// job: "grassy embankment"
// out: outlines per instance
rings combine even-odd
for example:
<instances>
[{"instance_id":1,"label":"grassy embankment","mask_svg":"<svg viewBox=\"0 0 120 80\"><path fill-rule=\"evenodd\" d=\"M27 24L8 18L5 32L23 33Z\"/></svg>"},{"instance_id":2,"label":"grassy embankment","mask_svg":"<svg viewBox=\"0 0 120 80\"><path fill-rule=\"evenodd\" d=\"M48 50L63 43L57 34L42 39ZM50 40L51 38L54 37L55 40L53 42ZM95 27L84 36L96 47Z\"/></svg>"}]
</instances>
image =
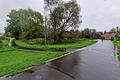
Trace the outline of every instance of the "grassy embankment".
<instances>
[{"instance_id":1,"label":"grassy embankment","mask_svg":"<svg viewBox=\"0 0 120 80\"><path fill-rule=\"evenodd\" d=\"M43 64L48 60L53 58L61 56L67 53L68 52L60 52L44 51L35 51L21 50L8 47L8 41L4 40L2 42L3 44L3 46L4 47L0 48L0 76L8 75L12 75L22 71L27 68L30 67L31 67ZM45 46L39 45L30 45L24 42L18 41L17 40L17 44L21 45L22 46L31 47L46 48L46 47L49 48L66 48L66 47L69 48L81 48L92 44L96 42L97 41L88 40L86 40L81 42L75 43L70 43L66 45L68 46L64 47L66 46L64 44L54 45L49 45Z\"/></svg>"},{"instance_id":2,"label":"grassy embankment","mask_svg":"<svg viewBox=\"0 0 120 80\"><path fill-rule=\"evenodd\" d=\"M97 41L87 39L86 40L82 40L75 43L68 43L65 45L66 44L62 44L48 45L41 45L37 44L31 45L27 43L20 41L16 41L17 45L18 45L31 48L67 48L67 49L71 48L76 49L85 47L92 44L96 42Z\"/></svg>"},{"instance_id":3,"label":"grassy embankment","mask_svg":"<svg viewBox=\"0 0 120 80\"><path fill-rule=\"evenodd\" d=\"M120 61L120 40L114 40L113 43L117 46L118 50L118 57Z\"/></svg>"}]
</instances>

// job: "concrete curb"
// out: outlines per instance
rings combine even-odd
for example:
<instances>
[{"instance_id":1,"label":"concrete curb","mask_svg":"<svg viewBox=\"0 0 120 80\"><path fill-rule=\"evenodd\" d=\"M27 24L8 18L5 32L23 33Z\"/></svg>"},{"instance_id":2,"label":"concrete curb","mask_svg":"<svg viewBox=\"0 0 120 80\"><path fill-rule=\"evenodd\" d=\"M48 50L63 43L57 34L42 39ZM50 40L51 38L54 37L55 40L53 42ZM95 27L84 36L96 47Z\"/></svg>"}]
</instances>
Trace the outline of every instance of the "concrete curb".
<instances>
[{"instance_id":1,"label":"concrete curb","mask_svg":"<svg viewBox=\"0 0 120 80\"><path fill-rule=\"evenodd\" d=\"M80 48L82 49L77 49L71 52L67 53L63 55L49 60L44 63L46 63L56 60L60 59L61 58L65 57L78 51L80 51L85 48Z\"/></svg>"}]
</instances>

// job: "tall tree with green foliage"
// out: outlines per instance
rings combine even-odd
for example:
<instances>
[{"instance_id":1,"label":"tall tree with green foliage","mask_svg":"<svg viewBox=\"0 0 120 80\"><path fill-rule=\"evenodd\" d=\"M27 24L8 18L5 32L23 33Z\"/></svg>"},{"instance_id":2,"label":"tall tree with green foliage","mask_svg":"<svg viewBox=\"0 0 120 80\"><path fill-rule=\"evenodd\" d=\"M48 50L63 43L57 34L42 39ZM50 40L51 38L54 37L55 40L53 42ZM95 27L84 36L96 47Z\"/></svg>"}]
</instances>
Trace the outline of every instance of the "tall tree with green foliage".
<instances>
[{"instance_id":1,"label":"tall tree with green foliage","mask_svg":"<svg viewBox=\"0 0 120 80\"><path fill-rule=\"evenodd\" d=\"M36 38L42 37L42 34L44 30L43 22L44 23L42 14L38 12L34 11L31 9L20 9L18 10L13 10L9 13L7 21L7 27L5 29L6 34L10 34L11 37L15 37L17 39L24 39L26 40Z\"/></svg>"},{"instance_id":2,"label":"tall tree with green foliage","mask_svg":"<svg viewBox=\"0 0 120 80\"><path fill-rule=\"evenodd\" d=\"M50 16L49 21L51 25L51 26L53 29L54 35L53 33L53 38L55 43L59 42L63 42L61 41L65 39L64 38L63 35L65 31L72 29L74 29L78 28L80 23L81 23L80 16L80 8L76 1L74 0L67 2L67 3L61 0L62 1L57 0L44 0L48 3L47 4L46 6L48 7L49 14ZM51 3L51 1L55 2L53 3Z\"/></svg>"},{"instance_id":3,"label":"tall tree with green foliage","mask_svg":"<svg viewBox=\"0 0 120 80\"><path fill-rule=\"evenodd\" d=\"M7 25L7 27L5 27L5 31L7 36L14 37L17 39L18 39L21 33L20 18L19 20L20 16L19 13L15 10L10 10L12 11L8 14L10 15L6 15L8 16Z\"/></svg>"}]
</instances>

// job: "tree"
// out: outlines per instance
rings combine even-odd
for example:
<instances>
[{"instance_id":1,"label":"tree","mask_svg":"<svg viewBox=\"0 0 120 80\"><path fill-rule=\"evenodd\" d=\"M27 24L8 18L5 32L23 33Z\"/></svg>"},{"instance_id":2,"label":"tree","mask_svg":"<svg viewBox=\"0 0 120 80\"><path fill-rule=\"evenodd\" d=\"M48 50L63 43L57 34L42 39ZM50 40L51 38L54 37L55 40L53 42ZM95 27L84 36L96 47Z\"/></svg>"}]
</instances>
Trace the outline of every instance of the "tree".
<instances>
[{"instance_id":1,"label":"tree","mask_svg":"<svg viewBox=\"0 0 120 80\"><path fill-rule=\"evenodd\" d=\"M115 33L117 32L116 28L113 28L109 31Z\"/></svg>"},{"instance_id":2,"label":"tree","mask_svg":"<svg viewBox=\"0 0 120 80\"><path fill-rule=\"evenodd\" d=\"M10 15L6 15L10 18L7 20L7 27L5 29L5 33L8 35L6 36L15 37L17 39L18 39L21 33L21 30L19 17L18 12L16 10L12 10L9 14Z\"/></svg>"},{"instance_id":3,"label":"tree","mask_svg":"<svg viewBox=\"0 0 120 80\"><path fill-rule=\"evenodd\" d=\"M90 30L89 28L85 28L82 32L83 39L84 38L89 38L90 40L90 33L91 35Z\"/></svg>"},{"instance_id":4,"label":"tree","mask_svg":"<svg viewBox=\"0 0 120 80\"><path fill-rule=\"evenodd\" d=\"M42 36L42 32L44 31L43 21L43 17L41 13L34 11L30 9L21 9L17 10L13 10L9 13L7 22L7 27L5 29L6 34L10 33L12 37L16 37L14 38L19 39L21 38L26 40L34 38L37 38Z\"/></svg>"},{"instance_id":5,"label":"tree","mask_svg":"<svg viewBox=\"0 0 120 80\"><path fill-rule=\"evenodd\" d=\"M54 2L52 3L50 2L51 0L45 0L47 2L47 6L50 14L48 15L50 15L49 18L50 16L49 21L50 22L52 29L53 27L53 34L54 32L53 37L55 43L60 42L62 42L63 38L64 39L63 35L65 31L72 29L74 29L78 28L80 23L81 23L80 16L80 8L76 1L74 0L70 1L66 3L62 1L56 0L52 0Z\"/></svg>"}]
</instances>

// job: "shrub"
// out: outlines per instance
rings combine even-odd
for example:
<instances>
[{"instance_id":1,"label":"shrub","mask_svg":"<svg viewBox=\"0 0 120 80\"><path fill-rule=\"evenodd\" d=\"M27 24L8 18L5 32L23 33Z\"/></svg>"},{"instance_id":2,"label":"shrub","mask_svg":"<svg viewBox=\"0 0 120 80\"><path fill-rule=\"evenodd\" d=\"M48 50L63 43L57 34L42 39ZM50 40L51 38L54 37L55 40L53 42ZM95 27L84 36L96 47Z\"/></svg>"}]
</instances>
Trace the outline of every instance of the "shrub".
<instances>
[{"instance_id":1,"label":"shrub","mask_svg":"<svg viewBox=\"0 0 120 80\"><path fill-rule=\"evenodd\" d=\"M79 42L84 41L84 39L80 39L72 38L73 39L68 39L67 38L66 43L75 43Z\"/></svg>"},{"instance_id":2,"label":"shrub","mask_svg":"<svg viewBox=\"0 0 120 80\"><path fill-rule=\"evenodd\" d=\"M47 39L47 44L53 44L54 42L54 40L52 39Z\"/></svg>"},{"instance_id":3,"label":"shrub","mask_svg":"<svg viewBox=\"0 0 120 80\"><path fill-rule=\"evenodd\" d=\"M2 40L0 38L0 49L2 46Z\"/></svg>"},{"instance_id":4,"label":"shrub","mask_svg":"<svg viewBox=\"0 0 120 80\"><path fill-rule=\"evenodd\" d=\"M27 43L32 45L35 44L44 44L44 39L42 38L37 38L35 39L25 41L27 42Z\"/></svg>"},{"instance_id":5,"label":"shrub","mask_svg":"<svg viewBox=\"0 0 120 80\"><path fill-rule=\"evenodd\" d=\"M4 37L2 36L0 36L0 40L4 39Z\"/></svg>"}]
</instances>

